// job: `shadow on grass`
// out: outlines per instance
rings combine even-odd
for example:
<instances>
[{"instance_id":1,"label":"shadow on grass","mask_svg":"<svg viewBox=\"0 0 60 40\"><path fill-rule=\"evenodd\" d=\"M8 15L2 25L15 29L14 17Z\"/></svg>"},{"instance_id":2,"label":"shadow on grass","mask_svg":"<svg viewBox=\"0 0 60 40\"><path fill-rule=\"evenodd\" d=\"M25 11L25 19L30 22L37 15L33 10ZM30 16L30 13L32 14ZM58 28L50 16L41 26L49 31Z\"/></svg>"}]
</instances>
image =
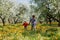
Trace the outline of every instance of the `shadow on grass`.
<instances>
[{"instance_id":1,"label":"shadow on grass","mask_svg":"<svg viewBox=\"0 0 60 40\"><path fill-rule=\"evenodd\" d=\"M52 25L48 24L43 24L40 26L49 26L54 27L58 27L58 24L50 24Z\"/></svg>"},{"instance_id":2,"label":"shadow on grass","mask_svg":"<svg viewBox=\"0 0 60 40\"><path fill-rule=\"evenodd\" d=\"M0 25L0 31L3 31L3 26Z\"/></svg>"},{"instance_id":3,"label":"shadow on grass","mask_svg":"<svg viewBox=\"0 0 60 40\"><path fill-rule=\"evenodd\" d=\"M41 34L41 36L48 37L56 36L56 35L58 31L58 29L56 28L51 28L47 29L44 33L42 30L31 31L33 30L27 31L27 30L22 33L22 34L24 37L27 36L34 37L38 34Z\"/></svg>"}]
</instances>

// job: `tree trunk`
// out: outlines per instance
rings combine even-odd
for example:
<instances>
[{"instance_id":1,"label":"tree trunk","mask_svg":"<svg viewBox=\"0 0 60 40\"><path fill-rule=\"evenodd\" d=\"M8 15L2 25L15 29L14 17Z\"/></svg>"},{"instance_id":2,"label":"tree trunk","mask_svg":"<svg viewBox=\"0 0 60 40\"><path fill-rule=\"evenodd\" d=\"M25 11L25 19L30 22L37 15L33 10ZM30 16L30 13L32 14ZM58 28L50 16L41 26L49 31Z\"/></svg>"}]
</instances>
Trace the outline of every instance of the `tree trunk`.
<instances>
[{"instance_id":1,"label":"tree trunk","mask_svg":"<svg viewBox=\"0 0 60 40\"><path fill-rule=\"evenodd\" d=\"M60 26L60 22L58 22L58 26Z\"/></svg>"},{"instance_id":2,"label":"tree trunk","mask_svg":"<svg viewBox=\"0 0 60 40\"><path fill-rule=\"evenodd\" d=\"M9 24L10 23L10 19L8 19Z\"/></svg>"},{"instance_id":3,"label":"tree trunk","mask_svg":"<svg viewBox=\"0 0 60 40\"><path fill-rule=\"evenodd\" d=\"M3 26L5 26L5 19L2 19Z\"/></svg>"},{"instance_id":4,"label":"tree trunk","mask_svg":"<svg viewBox=\"0 0 60 40\"><path fill-rule=\"evenodd\" d=\"M47 15L47 18L48 20L50 26L52 21L51 19L51 16L49 15Z\"/></svg>"},{"instance_id":5,"label":"tree trunk","mask_svg":"<svg viewBox=\"0 0 60 40\"><path fill-rule=\"evenodd\" d=\"M14 24L17 24L15 22L15 18L14 20Z\"/></svg>"},{"instance_id":6,"label":"tree trunk","mask_svg":"<svg viewBox=\"0 0 60 40\"><path fill-rule=\"evenodd\" d=\"M47 25L48 23L48 18L45 19L46 23Z\"/></svg>"},{"instance_id":7,"label":"tree trunk","mask_svg":"<svg viewBox=\"0 0 60 40\"><path fill-rule=\"evenodd\" d=\"M14 24L16 24L18 20L17 18L14 18Z\"/></svg>"},{"instance_id":8,"label":"tree trunk","mask_svg":"<svg viewBox=\"0 0 60 40\"><path fill-rule=\"evenodd\" d=\"M5 25L5 16L3 19L0 15L0 17L2 21L4 27Z\"/></svg>"},{"instance_id":9,"label":"tree trunk","mask_svg":"<svg viewBox=\"0 0 60 40\"><path fill-rule=\"evenodd\" d=\"M51 21L52 23L51 19L52 18L49 18L49 22L51 26Z\"/></svg>"},{"instance_id":10,"label":"tree trunk","mask_svg":"<svg viewBox=\"0 0 60 40\"><path fill-rule=\"evenodd\" d=\"M18 20L17 18L14 22L16 24Z\"/></svg>"},{"instance_id":11,"label":"tree trunk","mask_svg":"<svg viewBox=\"0 0 60 40\"><path fill-rule=\"evenodd\" d=\"M59 19L58 26L60 26L60 17Z\"/></svg>"}]
</instances>

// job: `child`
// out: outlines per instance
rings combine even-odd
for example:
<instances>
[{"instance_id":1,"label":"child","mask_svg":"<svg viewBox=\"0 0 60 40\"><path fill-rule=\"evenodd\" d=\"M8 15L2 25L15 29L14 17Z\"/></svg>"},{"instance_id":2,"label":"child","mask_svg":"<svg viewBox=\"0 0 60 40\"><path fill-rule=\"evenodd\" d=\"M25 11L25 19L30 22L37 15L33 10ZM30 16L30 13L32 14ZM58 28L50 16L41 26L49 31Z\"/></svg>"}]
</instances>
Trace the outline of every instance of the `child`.
<instances>
[{"instance_id":1,"label":"child","mask_svg":"<svg viewBox=\"0 0 60 40\"><path fill-rule=\"evenodd\" d=\"M32 18L30 20L31 26L31 30L35 29L34 30L37 28L36 27L36 22L35 15L32 15Z\"/></svg>"},{"instance_id":2,"label":"child","mask_svg":"<svg viewBox=\"0 0 60 40\"><path fill-rule=\"evenodd\" d=\"M26 30L28 25L28 24L25 20L23 24L23 25Z\"/></svg>"}]
</instances>

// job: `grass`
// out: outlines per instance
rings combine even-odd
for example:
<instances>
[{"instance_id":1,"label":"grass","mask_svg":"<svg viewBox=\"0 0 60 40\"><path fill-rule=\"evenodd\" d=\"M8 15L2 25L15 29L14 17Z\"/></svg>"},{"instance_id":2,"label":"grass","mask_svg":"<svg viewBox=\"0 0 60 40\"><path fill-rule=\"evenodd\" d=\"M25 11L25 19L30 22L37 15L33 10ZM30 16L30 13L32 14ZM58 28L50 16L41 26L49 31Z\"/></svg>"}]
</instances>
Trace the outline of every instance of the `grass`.
<instances>
[{"instance_id":1,"label":"grass","mask_svg":"<svg viewBox=\"0 0 60 40\"><path fill-rule=\"evenodd\" d=\"M0 24L0 40L60 40L60 28L56 27L52 26L54 25L50 26L48 24L48 26L44 24L37 24L37 26L35 27L37 27L35 31L31 30L31 26L29 25L27 28L27 30L25 30L22 24L14 24L10 25L2 26ZM2 32L2 30L3 30L3 31Z\"/></svg>"}]
</instances>

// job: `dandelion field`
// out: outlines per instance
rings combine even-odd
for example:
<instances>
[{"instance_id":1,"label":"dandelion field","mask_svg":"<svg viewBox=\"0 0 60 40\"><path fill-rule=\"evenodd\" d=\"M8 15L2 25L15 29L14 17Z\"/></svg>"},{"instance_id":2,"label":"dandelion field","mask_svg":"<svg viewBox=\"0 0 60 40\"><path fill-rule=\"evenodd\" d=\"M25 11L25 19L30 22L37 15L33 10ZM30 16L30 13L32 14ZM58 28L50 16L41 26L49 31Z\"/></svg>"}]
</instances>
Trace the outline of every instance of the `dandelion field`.
<instances>
[{"instance_id":1,"label":"dandelion field","mask_svg":"<svg viewBox=\"0 0 60 40\"><path fill-rule=\"evenodd\" d=\"M60 40L60 28L58 27L53 27L48 25L42 24L37 24L36 26L36 30L35 31L31 30L31 26L29 25L27 28L27 30L25 30L22 24L11 24L13 25L9 25L1 26L0 24L0 40Z\"/></svg>"}]
</instances>

